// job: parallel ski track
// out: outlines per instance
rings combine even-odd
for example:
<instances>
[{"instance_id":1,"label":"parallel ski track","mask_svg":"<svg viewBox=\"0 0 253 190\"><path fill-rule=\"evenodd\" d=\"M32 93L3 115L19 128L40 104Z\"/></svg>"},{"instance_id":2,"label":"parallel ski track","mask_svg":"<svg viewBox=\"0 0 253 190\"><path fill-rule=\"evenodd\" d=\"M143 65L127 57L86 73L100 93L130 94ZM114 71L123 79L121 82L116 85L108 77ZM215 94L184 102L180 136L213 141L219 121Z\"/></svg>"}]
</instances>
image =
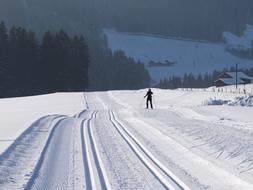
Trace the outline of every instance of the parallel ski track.
<instances>
[{"instance_id":1,"label":"parallel ski track","mask_svg":"<svg viewBox=\"0 0 253 190\"><path fill-rule=\"evenodd\" d=\"M32 188L37 177L38 177L39 171L41 168L42 164L44 161L46 152L50 144L52 137L54 133L54 132L61 122L65 119L66 119L66 116L59 116L53 119L58 119L58 120L54 125L52 128L52 129L49 135L46 143L43 149L39 159L36 165L32 175L30 179L26 185L25 190L29 190L32 189Z\"/></svg>"},{"instance_id":2,"label":"parallel ski track","mask_svg":"<svg viewBox=\"0 0 253 190\"><path fill-rule=\"evenodd\" d=\"M109 110L109 114L110 120L115 128L127 143L136 155L158 180L166 189L173 190L190 190L190 188L185 184L166 167L151 153L147 150L144 146L120 121L115 115L114 111Z\"/></svg>"},{"instance_id":3,"label":"parallel ski track","mask_svg":"<svg viewBox=\"0 0 253 190\"><path fill-rule=\"evenodd\" d=\"M91 124L91 121L95 119L98 112L99 111L94 111L91 116L91 118L87 120L83 120L80 131L81 133L82 146L83 162L85 174L86 184L86 189L93 190L101 189L105 190L111 190L110 182L109 181L103 164L94 138L93 131Z\"/></svg>"}]
</instances>

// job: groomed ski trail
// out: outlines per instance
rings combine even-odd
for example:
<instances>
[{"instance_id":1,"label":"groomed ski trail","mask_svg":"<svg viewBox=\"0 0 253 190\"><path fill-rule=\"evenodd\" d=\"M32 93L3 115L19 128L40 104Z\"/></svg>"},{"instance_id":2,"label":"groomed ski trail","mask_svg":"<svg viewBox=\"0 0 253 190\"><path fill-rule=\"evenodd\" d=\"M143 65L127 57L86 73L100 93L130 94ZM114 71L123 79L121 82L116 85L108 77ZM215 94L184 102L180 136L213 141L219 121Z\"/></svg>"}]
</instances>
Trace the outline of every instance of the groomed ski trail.
<instances>
[{"instance_id":1,"label":"groomed ski trail","mask_svg":"<svg viewBox=\"0 0 253 190\"><path fill-rule=\"evenodd\" d=\"M58 121L66 117L62 115L51 115L40 118L36 121L16 139L14 143L0 156L0 190L15 189L24 189L27 183L31 180L33 173L34 169L38 163L37 163L40 158L43 151L43 148L47 141L47 140L52 132L51 132Z\"/></svg>"},{"instance_id":2,"label":"groomed ski trail","mask_svg":"<svg viewBox=\"0 0 253 190\"><path fill-rule=\"evenodd\" d=\"M107 169L110 174L110 178L114 189L153 189L186 190L191 190L187 186L166 168L152 155L138 142L138 140L133 141L133 137L124 131L127 129L123 129L121 122L117 119L112 111L108 109L107 105L101 100L97 94L94 94L93 98L88 96L89 104L92 109L100 108L99 113L99 118L95 124L96 134L100 142L101 152L104 152L103 156L106 161L107 158ZM125 176L125 173L131 174L133 176ZM125 157L120 164L119 159ZM114 152L110 151L110 147L114 149ZM121 153L122 149L125 153ZM125 180L123 184L121 180ZM142 150L140 147L142 146ZM121 155L125 154L125 156Z\"/></svg>"},{"instance_id":3,"label":"groomed ski trail","mask_svg":"<svg viewBox=\"0 0 253 190\"><path fill-rule=\"evenodd\" d=\"M143 163L163 185L166 189L173 190L190 190L190 188L186 185L167 168L153 155L143 146L138 139L136 139L119 120L115 115L114 111L109 110L110 120L113 124L114 126L128 144L138 157Z\"/></svg>"},{"instance_id":4,"label":"groomed ski trail","mask_svg":"<svg viewBox=\"0 0 253 190\"><path fill-rule=\"evenodd\" d=\"M85 174L86 180L86 189L93 190L111 190L111 186L109 181L103 164L94 138L92 126L91 127L92 120L96 119L96 116L98 111L94 111L91 115L91 118L82 122L81 131L82 146L83 160Z\"/></svg>"},{"instance_id":5,"label":"groomed ski trail","mask_svg":"<svg viewBox=\"0 0 253 190\"><path fill-rule=\"evenodd\" d=\"M71 187L70 175L71 167L71 158L72 152L71 154L72 140L72 127L75 122L75 118L65 118L60 120L54 128L51 134L45 147L42 155L38 163L39 164L35 169L34 174L27 186L26 189L31 189L40 190L44 189L46 190L57 189L61 190L62 189L70 189Z\"/></svg>"},{"instance_id":6,"label":"groomed ski trail","mask_svg":"<svg viewBox=\"0 0 253 190\"><path fill-rule=\"evenodd\" d=\"M91 126L92 120L96 119L97 112L84 110L73 117L64 117L55 124L51 132L44 148L31 177L25 188L27 190L31 189L40 190L54 190L52 189L63 190L79 189L96 190L103 189L110 190L111 188L96 144ZM86 118L91 115L89 119Z\"/></svg>"},{"instance_id":7,"label":"groomed ski trail","mask_svg":"<svg viewBox=\"0 0 253 190\"><path fill-rule=\"evenodd\" d=\"M194 189L242 189L248 190L252 189L252 184L225 170L221 167L215 165L208 160L195 153L190 149L185 147L184 144L179 143L181 139L178 135L175 137L174 133L169 134L167 130L167 125L177 125L178 128L182 127L183 128L187 125L193 125L197 122L195 120L191 120L192 124L187 120L173 116L174 113L166 112L168 113L162 117L172 117L167 124L159 121L160 118L163 121L158 114L164 114L159 110L155 111L132 109L134 108L125 101L122 101L120 97L115 97L112 92L106 92L98 94L99 101L106 102L107 106L116 110L118 114L121 118L126 128L140 140L150 151L153 155L157 155L161 162L174 171L188 184Z\"/></svg>"},{"instance_id":8,"label":"groomed ski trail","mask_svg":"<svg viewBox=\"0 0 253 190\"><path fill-rule=\"evenodd\" d=\"M198 121L181 118L170 111L136 109L111 92L94 92L85 94L85 102L87 109L73 116L56 115L46 116L40 119L27 129L0 158L0 190L14 189L37 190L126 190L130 189L151 190L203 190L214 189L218 190L229 189L236 189L251 190L252 185L214 164L185 146L177 134L172 133L169 127L180 128L190 125L197 125ZM168 122L164 117L168 117L172 121Z\"/></svg>"}]
</instances>

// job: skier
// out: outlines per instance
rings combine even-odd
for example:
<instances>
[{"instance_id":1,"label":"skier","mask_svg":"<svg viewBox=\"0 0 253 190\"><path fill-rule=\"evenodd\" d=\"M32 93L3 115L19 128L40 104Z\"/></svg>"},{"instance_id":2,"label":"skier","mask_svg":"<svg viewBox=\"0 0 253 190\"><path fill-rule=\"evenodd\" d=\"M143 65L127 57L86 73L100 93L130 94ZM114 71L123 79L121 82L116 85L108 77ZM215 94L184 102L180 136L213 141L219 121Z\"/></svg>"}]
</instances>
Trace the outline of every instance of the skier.
<instances>
[{"instance_id":1,"label":"skier","mask_svg":"<svg viewBox=\"0 0 253 190\"><path fill-rule=\"evenodd\" d=\"M150 102L151 107L153 110L152 97L153 93L150 88L147 92L147 94L143 97L146 98L147 96L146 105L147 110L148 108L148 103Z\"/></svg>"}]
</instances>

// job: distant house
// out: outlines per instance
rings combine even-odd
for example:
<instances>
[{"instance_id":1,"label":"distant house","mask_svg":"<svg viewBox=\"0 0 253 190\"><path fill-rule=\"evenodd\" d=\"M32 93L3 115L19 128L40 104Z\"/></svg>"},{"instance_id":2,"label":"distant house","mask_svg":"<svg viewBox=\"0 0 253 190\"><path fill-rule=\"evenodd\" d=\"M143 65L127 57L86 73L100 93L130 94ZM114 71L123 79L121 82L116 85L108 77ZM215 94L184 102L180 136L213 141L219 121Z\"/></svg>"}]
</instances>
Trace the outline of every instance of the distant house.
<instances>
[{"instance_id":1,"label":"distant house","mask_svg":"<svg viewBox=\"0 0 253 190\"><path fill-rule=\"evenodd\" d=\"M221 73L218 77L218 79L214 82L216 87L226 86L231 85L235 85L236 83L236 72L223 72L225 73ZM253 83L253 77L251 77L242 72L237 72L237 84L246 84Z\"/></svg>"}]
</instances>

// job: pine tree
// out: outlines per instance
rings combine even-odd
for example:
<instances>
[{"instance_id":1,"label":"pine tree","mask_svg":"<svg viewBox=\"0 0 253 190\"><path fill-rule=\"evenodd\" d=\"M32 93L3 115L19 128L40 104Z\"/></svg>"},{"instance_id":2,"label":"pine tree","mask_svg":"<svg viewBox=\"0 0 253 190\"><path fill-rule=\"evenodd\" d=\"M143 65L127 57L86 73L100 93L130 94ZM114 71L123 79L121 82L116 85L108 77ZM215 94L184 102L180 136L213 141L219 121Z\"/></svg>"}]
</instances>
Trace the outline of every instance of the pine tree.
<instances>
[{"instance_id":1,"label":"pine tree","mask_svg":"<svg viewBox=\"0 0 253 190\"><path fill-rule=\"evenodd\" d=\"M69 90L76 91L83 91L87 88L89 83L88 78L89 57L89 52L88 47L83 36L77 37L79 36L74 36L71 40L71 45L69 51L69 59L67 67L67 73L68 83L67 87Z\"/></svg>"}]
</instances>

